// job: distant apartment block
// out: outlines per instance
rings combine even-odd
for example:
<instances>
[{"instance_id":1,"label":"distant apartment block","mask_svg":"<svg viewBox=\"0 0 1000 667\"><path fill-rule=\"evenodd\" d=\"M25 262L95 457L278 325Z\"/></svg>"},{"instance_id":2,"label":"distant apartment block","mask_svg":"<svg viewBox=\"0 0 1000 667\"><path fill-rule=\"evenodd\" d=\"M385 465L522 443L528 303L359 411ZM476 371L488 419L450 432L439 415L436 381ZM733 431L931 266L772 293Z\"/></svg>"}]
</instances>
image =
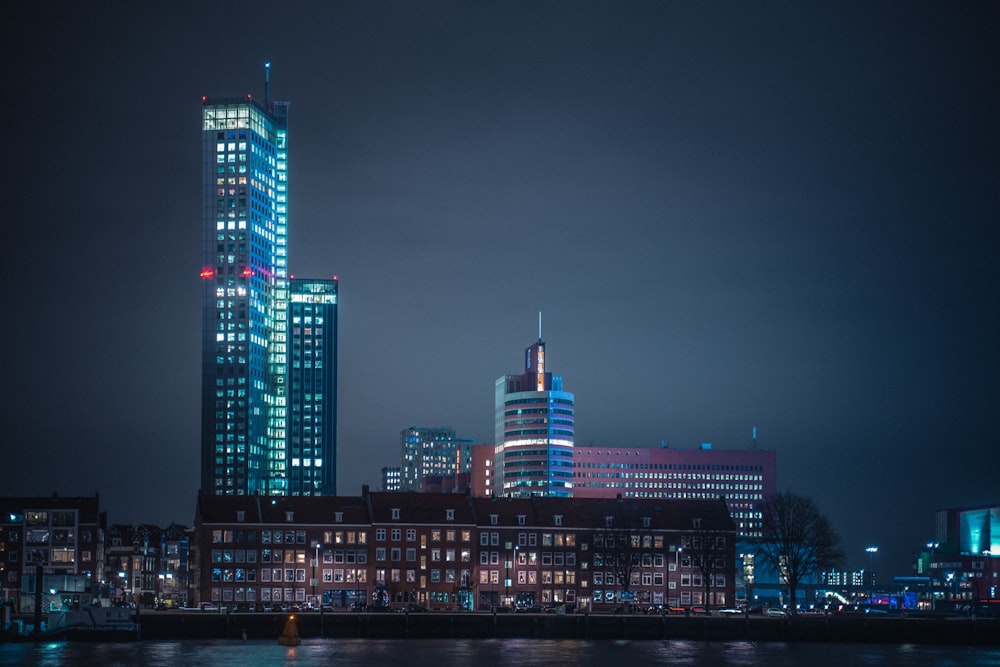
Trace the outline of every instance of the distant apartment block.
<instances>
[{"instance_id":1,"label":"distant apartment block","mask_svg":"<svg viewBox=\"0 0 1000 667\"><path fill-rule=\"evenodd\" d=\"M458 475L468 474L472 466L471 448L477 442L473 438L458 438L454 429L447 427L428 427L412 426L401 431L401 471L400 488L404 491L421 491L425 485L425 479L434 478L453 478ZM440 485L440 480L435 484Z\"/></svg>"},{"instance_id":2,"label":"distant apartment block","mask_svg":"<svg viewBox=\"0 0 1000 667\"><path fill-rule=\"evenodd\" d=\"M64 596L97 593L104 579L105 543L98 497L0 497L0 601L11 604L17 613L34 612L36 587L40 584L45 612L49 606L60 607ZM42 578L40 583L35 577L40 570Z\"/></svg>"}]
</instances>

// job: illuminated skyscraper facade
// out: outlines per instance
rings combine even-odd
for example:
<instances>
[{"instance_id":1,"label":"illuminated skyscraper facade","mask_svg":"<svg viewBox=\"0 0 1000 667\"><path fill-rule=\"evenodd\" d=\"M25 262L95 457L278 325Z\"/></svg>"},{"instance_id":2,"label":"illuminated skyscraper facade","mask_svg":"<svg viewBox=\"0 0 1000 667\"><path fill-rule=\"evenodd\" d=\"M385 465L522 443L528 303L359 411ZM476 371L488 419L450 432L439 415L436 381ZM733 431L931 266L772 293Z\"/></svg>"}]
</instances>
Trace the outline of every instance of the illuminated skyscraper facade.
<instances>
[{"instance_id":1,"label":"illuminated skyscraper facade","mask_svg":"<svg viewBox=\"0 0 1000 667\"><path fill-rule=\"evenodd\" d=\"M497 483L496 494L510 496L542 496L573 497L574 394L562 391L562 378L547 371L545 364L545 342L540 338L526 350L524 373L517 375L508 375L498 378L495 387L495 436Z\"/></svg>"},{"instance_id":2,"label":"illuminated skyscraper facade","mask_svg":"<svg viewBox=\"0 0 1000 667\"><path fill-rule=\"evenodd\" d=\"M448 477L471 472L471 447L477 443L474 438L458 438L455 430L449 427L425 427L411 426L401 432L401 468L400 491L422 491L425 478L438 477Z\"/></svg>"},{"instance_id":3,"label":"illuminated skyscraper facade","mask_svg":"<svg viewBox=\"0 0 1000 667\"><path fill-rule=\"evenodd\" d=\"M288 315L288 363L287 382L288 392L287 439L287 495L336 495L337 411L337 319L338 279L303 279L291 278L290 282L290 297Z\"/></svg>"},{"instance_id":4,"label":"illuminated skyscraper facade","mask_svg":"<svg viewBox=\"0 0 1000 667\"><path fill-rule=\"evenodd\" d=\"M261 103L250 97L202 100L203 230L202 284L203 288L202 491L209 494L286 494L286 351L288 290L287 273L287 132L288 102Z\"/></svg>"}]
</instances>

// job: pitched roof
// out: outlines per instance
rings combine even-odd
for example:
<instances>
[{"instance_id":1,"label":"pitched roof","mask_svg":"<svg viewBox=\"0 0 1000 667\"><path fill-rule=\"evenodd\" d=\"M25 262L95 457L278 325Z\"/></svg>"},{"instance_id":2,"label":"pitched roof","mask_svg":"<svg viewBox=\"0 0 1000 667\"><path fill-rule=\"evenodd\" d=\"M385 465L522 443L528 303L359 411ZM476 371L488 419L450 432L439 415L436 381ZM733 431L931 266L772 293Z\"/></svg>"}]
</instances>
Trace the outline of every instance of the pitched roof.
<instances>
[{"instance_id":1,"label":"pitched roof","mask_svg":"<svg viewBox=\"0 0 1000 667\"><path fill-rule=\"evenodd\" d=\"M196 521L203 524L207 523L285 524L290 523L287 513L291 512L291 522L297 524L329 525L334 523L347 524L367 524L369 521L363 498L354 496L246 496L201 494L198 499ZM342 513L342 521L336 522L337 513ZM243 512L243 520L239 521L239 512Z\"/></svg>"},{"instance_id":2,"label":"pitched roof","mask_svg":"<svg viewBox=\"0 0 1000 667\"><path fill-rule=\"evenodd\" d=\"M370 492L368 496L373 523L404 523L437 524L451 523L462 524L474 524L475 518L469 498L465 494L445 493L394 492ZM393 519L392 509L399 509L399 519ZM447 520L448 510L452 510L454 518Z\"/></svg>"}]
</instances>

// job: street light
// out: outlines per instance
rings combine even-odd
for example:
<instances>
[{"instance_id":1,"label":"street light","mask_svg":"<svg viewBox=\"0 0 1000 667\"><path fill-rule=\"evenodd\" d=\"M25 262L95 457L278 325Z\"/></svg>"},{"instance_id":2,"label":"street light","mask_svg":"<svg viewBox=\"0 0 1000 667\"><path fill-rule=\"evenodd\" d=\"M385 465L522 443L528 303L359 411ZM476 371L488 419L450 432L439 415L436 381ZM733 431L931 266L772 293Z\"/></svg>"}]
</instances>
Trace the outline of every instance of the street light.
<instances>
[{"instance_id":1,"label":"street light","mask_svg":"<svg viewBox=\"0 0 1000 667\"><path fill-rule=\"evenodd\" d=\"M514 548L513 571L513 577L517 578L517 561L519 550L519 545L515 545ZM515 590L513 604L516 608L516 599L517 595L516 588L516 582L511 582L515 585Z\"/></svg>"},{"instance_id":2,"label":"street light","mask_svg":"<svg viewBox=\"0 0 1000 667\"><path fill-rule=\"evenodd\" d=\"M319 601L317 595L317 578L318 556L320 544L318 540L314 540L313 544L315 551L315 557L313 561L312 584L312 595L314 603L319 604Z\"/></svg>"},{"instance_id":3,"label":"street light","mask_svg":"<svg viewBox=\"0 0 1000 667\"><path fill-rule=\"evenodd\" d=\"M869 597L869 604L871 604L871 599L874 595L875 581L873 565L874 554L878 552L878 547L874 545L866 547L865 550L869 555L870 584L871 589Z\"/></svg>"},{"instance_id":4,"label":"street light","mask_svg":"<svg viewBox=\"0 0 1000 667\"><path fill-rule=\"evenodd\" d=\"M510 573L512 553L511 551L512 547L512 543L508 541L505 545L507 553L507 557L505 560L505 583L504 602L504 606L510 606Z\"/></svg>"},{"instance_id":5,"label":"street light","mask_svg":"<svg viewBox=\"0 0 1000 667\"><path fill-rule=\"evenodd\" d=\"M678 589L678 605L679 603L679 593L680 571L680 555L683 550L683 546L672 546L675 555L674 564L674 569L677 574L676 581L675 583ZM665 602L664 609L668 611L671 606L670 572L668 564L667 579L667 594Z\"/></svg>"}]
</instances>

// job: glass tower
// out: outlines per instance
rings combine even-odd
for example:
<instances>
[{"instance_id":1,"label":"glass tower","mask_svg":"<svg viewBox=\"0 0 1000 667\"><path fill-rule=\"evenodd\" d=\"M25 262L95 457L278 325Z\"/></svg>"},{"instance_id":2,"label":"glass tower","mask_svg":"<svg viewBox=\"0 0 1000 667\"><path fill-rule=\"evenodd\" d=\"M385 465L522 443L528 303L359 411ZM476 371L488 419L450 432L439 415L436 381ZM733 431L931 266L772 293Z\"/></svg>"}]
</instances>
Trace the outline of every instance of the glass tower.
<instances>
[{"instance_id":1,"label":"glass tower","mask_svg":"<svg viewBox=\"0 0 1000 667\"><path fill-rule=\"evenodd\" d=\"M287 381L288 388L287 443L287 495L336 495L337 411L337 320L338 280L334 279L290 279Z\"/></svg>"},{"instance_id":2,"label":"glass tower","mask_svg":"<svg viewBox=\"0 0 1000 667\"><path fill-rule=\"evenodd\" d=\"M288 102L260 103L248 95L244 98L202 99L203 223L202 285L203 289L202 420L202 492L210 494L283 494L287 492L286 408L288 280L287 273L287 132Z\"/></svg>"},{"instance_id":3,"label":"glass tower","mask_svg":"<svg viewBox=\"0 0 1000 667\"><path fill-rule=\"evenodd\" d=\"M540 336L538 341L527 349L525 355L525 370L522 374L499 377L495 387L495 437L498 484L497 494L508 496L542 496L573 497L574 394L562 391L562 378L545 370L545 344Z\"/></svg>"}]
</instances>

